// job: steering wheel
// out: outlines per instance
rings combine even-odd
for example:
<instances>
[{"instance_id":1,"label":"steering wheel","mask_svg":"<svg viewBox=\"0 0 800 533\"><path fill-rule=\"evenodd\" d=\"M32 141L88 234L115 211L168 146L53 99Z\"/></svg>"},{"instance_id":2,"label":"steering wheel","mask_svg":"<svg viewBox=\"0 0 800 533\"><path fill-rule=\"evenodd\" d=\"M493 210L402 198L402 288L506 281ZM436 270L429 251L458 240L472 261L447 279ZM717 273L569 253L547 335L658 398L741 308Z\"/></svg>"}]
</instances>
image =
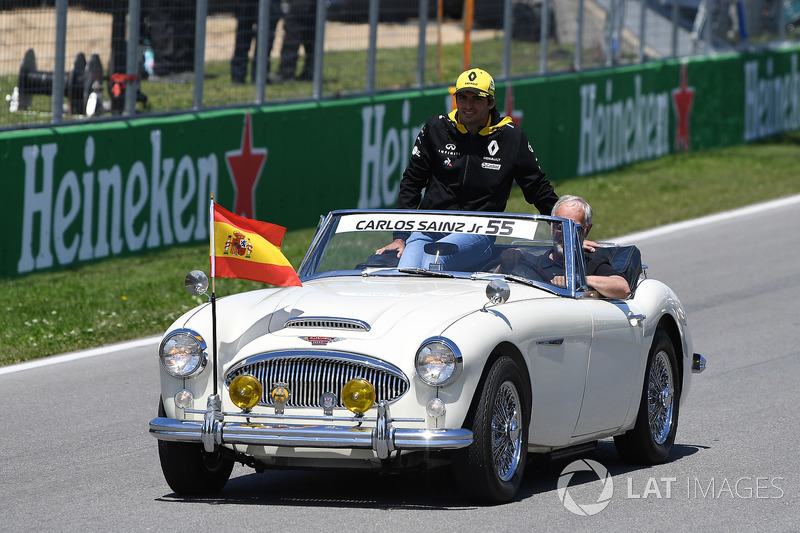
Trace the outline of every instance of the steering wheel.
<instances>
[{"instance_id":1,"label":"steering wheel","mask_svg":"<svg viewBox=\"0 0 800 533\"><path fill-rule=\"evenodd\" d=\"M550 284L550 281L545 272L537 265L524 259L521 259L519 264L527 269L528 273L523 277L529 278L533 281L539 281ZM480 270L484 272L493 272L503 263L499 257L488 261ZM500 271L499 273L506 274L513 274L510 272L504 272Z\"/></svg>"}]
</instances>

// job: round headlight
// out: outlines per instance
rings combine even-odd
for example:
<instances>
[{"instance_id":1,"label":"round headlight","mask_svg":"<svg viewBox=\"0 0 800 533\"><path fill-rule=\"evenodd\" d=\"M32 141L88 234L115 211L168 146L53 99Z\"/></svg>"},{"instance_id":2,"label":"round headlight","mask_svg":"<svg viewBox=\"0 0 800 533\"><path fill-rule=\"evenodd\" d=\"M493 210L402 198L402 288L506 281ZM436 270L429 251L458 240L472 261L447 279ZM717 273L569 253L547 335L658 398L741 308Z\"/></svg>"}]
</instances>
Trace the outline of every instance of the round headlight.
<instances>
[{"instance_id":1,"label":"round headlight","mask_svg":"<svg viewBox=\"0 0 800 533\"><path fill-rule=\"evenodd\" d=\"M370 409L373 405L375 401L376 395L374 388L369 382L363 379L352 379L345 384L342 390L342 401L344 406L351 411L357 414L362 414Z\"/></svg>"},{"instance_id":2,"label":"round headlight","mask_svg":"<svg viewBox=\"0 0 800 533\"><path fill-rule=\"evenodd\" d=\"M205 366L207 359L205 352L206 344L201 335L189 330L179 330L170 334L162 341L159 351L159 355L162 366L167 373L178 378L187 378L198 374Z\"/></svg>"},{"instance_id":3,"label":"round headlight","mask_svg":"<svg viewBox=\"0 0 800 533\"><path fill-rule=\"evenodd\" d=\"M415 363L417 376L425 383L432 386L443 386L454 381L460 375L462 364L462 357L455 344L445 338L433 338L425 341L417 352Z\"/></svg>"},{"instance_id":4,"label":"round headlight","mask_svg":"<svg viewBox=\"0 0 800 533\"><path fill-rule=\"evenodd\" d=\"M254 376L242 374L234 378L231 382L229 388L229 394L233 403L240 408L245 410L249 410L256 406L261 399L263 390L259 381Z\"/></svg>"}]
</instances>

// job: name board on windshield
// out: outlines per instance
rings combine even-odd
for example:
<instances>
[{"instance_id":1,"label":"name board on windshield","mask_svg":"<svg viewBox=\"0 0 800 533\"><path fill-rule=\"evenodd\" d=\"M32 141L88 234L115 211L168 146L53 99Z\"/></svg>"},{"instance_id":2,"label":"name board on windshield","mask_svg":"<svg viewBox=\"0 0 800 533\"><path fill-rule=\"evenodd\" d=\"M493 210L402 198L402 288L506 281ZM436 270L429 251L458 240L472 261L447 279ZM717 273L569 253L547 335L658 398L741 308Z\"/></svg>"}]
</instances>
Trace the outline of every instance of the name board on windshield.
<instances>
[{"instance_id":1,"label":"name board on windshield","mask_svg":"<svg viewBox=\"0 0 800 533\"><path fill-rule=\"evenodd\" d=\"M366 231L385 231L458 233L510 237L525 239L533 239L538 224L543 222L532 220L490 217L397 213L363 213L354 215L346 215L341 218L336 230L337 233Z\"/></svg>"}]
</instances>

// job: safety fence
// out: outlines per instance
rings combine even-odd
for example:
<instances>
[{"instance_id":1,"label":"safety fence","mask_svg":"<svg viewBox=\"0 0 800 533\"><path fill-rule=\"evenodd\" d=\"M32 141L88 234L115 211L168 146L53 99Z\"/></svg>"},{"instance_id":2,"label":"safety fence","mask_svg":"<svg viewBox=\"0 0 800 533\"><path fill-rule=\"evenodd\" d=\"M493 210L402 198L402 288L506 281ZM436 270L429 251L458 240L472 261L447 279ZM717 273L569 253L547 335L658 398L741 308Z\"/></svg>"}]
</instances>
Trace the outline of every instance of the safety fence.
<instances>
[{"instance_id":1,"label":"safety fence","mask_svg":"<svg viewBox=\"0 0 800 533\"><path fill-rule=\"evenodd\" d=\"M501 81L731 51L743 51L799 39L800 2L771 0L424 0L182 0L6 0L0 4L0 91L7 103L0 107L0 129L15 129L63 123L78 123L215 108L326 100L408 89L434 88L448 86L465 66L481 66Z\"/></svg>"}]
</instances>

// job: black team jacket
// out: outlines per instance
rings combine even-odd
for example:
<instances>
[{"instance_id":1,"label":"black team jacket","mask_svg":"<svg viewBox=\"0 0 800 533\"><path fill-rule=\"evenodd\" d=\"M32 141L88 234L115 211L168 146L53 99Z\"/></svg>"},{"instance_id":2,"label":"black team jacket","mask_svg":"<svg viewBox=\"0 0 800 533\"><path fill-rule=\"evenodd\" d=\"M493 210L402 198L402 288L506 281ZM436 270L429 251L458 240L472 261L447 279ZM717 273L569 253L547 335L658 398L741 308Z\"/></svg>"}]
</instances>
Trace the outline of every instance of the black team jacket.
<instances>
[{"instance_id":1,"label":"black team jacket","mask_svg":"<svg viewBox=\"0 0 800 533\"><path fill-rule=\"evenodd\" d=\"M476 135L470 134L458 120L457 109L447 115L436 115L429 119L420 132L413 147L411 158L400 183L397 209L424 209L504 212L513 183L517 182L527 202L534 205L543 214L549 215L558 197L539 165L535 153L522 129L508 117L501 118L497 109L493 107L486 126Z\"/></svg>"}]
</instances>

